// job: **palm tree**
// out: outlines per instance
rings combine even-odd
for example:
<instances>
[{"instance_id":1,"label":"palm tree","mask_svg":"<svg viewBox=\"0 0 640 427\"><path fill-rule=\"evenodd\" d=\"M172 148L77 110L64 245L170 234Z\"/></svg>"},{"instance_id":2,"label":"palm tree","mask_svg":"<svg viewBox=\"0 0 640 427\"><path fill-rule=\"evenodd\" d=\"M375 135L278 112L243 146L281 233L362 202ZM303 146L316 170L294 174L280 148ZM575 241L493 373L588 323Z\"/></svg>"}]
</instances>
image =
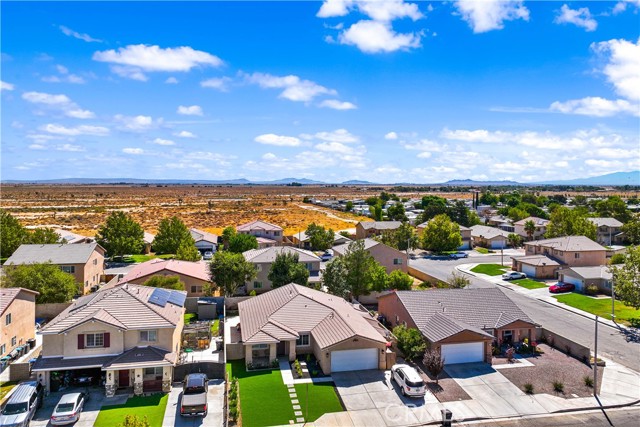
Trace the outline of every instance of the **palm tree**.
<instances>
[{"instance_id":1,"label":"palm tree","mask_svg":"<svg viewBox=\"0 0 640 427\"><path fill-rule=\"evenodd\" d=\"M536 226L533 220L527 220L524 225L524 229L527 234L529 240L533 240L533 234L535 233L536 227Z\"/></svg>"}]
</instances>

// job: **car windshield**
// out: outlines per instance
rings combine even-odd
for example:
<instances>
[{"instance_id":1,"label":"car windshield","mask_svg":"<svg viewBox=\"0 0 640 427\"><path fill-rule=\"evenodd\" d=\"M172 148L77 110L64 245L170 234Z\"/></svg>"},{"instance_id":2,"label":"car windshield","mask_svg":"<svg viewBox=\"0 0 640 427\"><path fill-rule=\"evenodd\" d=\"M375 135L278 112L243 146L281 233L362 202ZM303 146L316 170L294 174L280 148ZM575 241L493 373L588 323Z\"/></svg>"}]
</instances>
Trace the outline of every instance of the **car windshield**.
<instances>
[{"instance_id":1,"label":"car windshield","mask_svg":"<svg viewBox=\"0 0 640 427\"><path fill-rule=\"evenodd\" d=\"M2 412L3 415L13 415L23 413L28 411L28 405L25 401L24 403L8 403L5 407Z\"/></svg>"},{"instance_id":2,"label":"car windshield","mask_svg":"<svg viewBox=\"0 0 640 427\"><path fill-rule=\"evenodd\" d=\"M417 387L422 387L424 386L424 382L422 381L406 381L406 385L410 387L419 388Z\"/></svg>"},{"instance_id":3,"label":"car windshield","mask_svg":"<svg viewBox=\"0 0 640 427\"><path fill-rule=\"evenodd\" d=\"M71 402L72 403L60 403L56 408L55 412L70 412L74 410L75 404Z\"/></svg>"}]
</instances>

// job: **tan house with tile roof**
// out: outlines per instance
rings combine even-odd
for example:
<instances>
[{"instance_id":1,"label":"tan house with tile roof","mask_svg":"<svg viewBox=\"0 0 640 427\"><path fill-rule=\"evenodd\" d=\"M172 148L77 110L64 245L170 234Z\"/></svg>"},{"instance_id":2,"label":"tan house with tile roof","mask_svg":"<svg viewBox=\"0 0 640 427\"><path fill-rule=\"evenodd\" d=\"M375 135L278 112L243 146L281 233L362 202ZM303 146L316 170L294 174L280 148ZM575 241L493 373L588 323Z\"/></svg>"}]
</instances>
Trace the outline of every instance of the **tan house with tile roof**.
<instances>
[{"instance_id":1,"label":"tan house with tile roof","mask_svg":"<svg viewBox=\"0 0 640 427\"><path fill-rule=\"evenodd\" d=\"M529 239L529 236L526 231L525 226L528 221L532 221L535 225L535 229L532 236L532 240L538 240L542 238L546 232L548 225L550 221L546 219L531 216L515 222L514 223L514 232L525 239Z\"/></svg>"},{"instance_id":2,"label":"tan house with tile roof","mask_svg":"<svg viewBox=\"0 0 640 427\"><path fill-rule=\"evenodd\" d=\"M294 284L290 284L239 303L239 322L240 341L229 345L243 345L245 361L249 367L270 366L278 356L286 356L291 362L300 354L313 354L318 361L324 374L329 374L333 372L372 369L386 369L387 331L365 310L360 309L342 298L306 287Z\"/></svg>"},{"instance_id":3,"label":"tan house with tile roof","mask_svg":"<svg viewBox=\"0 0 640 427\"><path fill-rule=\"evenodd\" d=\"M407 253L396 249L375 240L367 238L368 239L363 239L364 249L371 254L374 259L385 268L388 274L395 270L400 270L405 273L408 273L408 260ZM344 256L353 242L349 243L345 243L332 248L336 256Z\"/></svg>"},{"instance_id":4,"label":"tan house with tile roof","mask_svg":"<svg viewBox=\"0 0 640 427\"><path fill-rule=\"evenodd\" d=\"M40 294L34 291L22 288L0 288L0 357L4 357L10 355L15 348L26 344L28 340L35 338L35 297Z\"/></svg>"},{"instance_id":5,"label":"tan house with tile roof","mask_svg":"<svg viewBox=\"0 0 640 427\"><path fill-rule=\"evenodd\" d=\"M394 230L398 228L403 224L399 221L367 221L365 222L360 222L356 224L356 239L362 239L377 236L381 234L386 231L390 231Z\"/></svg>"},{"instance_id":6,"label":"tan house with tile roof","mask_svg":"<svg viewBox=\"0 0 640 427\"><path fill-rule=\"evenodd\" d=\"M591 222L597 226L597 234L596 241L602 245L607 246L623 243L624 238L624 234L622 230L623 223L614 218L586 218Z\"/></svg>"},{"instance_id":7,"label":"tan house with tile roof","mask_svg":"<svg viewBox=\"0 0 640 427\"><path fill-rule=\"evenodd\" d=\"M67 372L73 377L91 378L93 384L98 385L104 378L106 396L113 396L119 388L139 395L146 392L159 391L169 392L171 385L173 372L181 347L180 339L184 321L186 292L128 284L121 284L80 298L39 331L43 335L42 354L32 366L38 380L50 390L58 387L59 381Z\"/></svg>"},{"instance_id":8,"label":"tan house with tile roof","mask_svg":"<svg viewBox=\"0 0 640 427\"><path fill-rule=\"evenodd\" d=\"M284 230L279 226L259 220L256 220L237 227L236 229L238 233L252 235L259 239L260 248L265 247L282 244L284 236Z\"/></svg>"},{"instance_id":9,"label":"tan house with tile roof","mask_svg":"<svg viewBox=\"0 0 640 427\"><path fill-rule=\"evenodd\" d=\"M208 263L203 261L194 262L177 260L171 260L153 259L137 265L126 274L118 283L132 283L141 285L154 276L178 276L180 280L185 284L185 289L188 297L196 297L204 295L204 286L211 283Z\"/></svg>"},{"instance_id":10,"label":"tan house with tile roof","mask_svg":"<svg viewBox=\"0 0 640 427\"><path fill-rule=\"evenodd\" d=\"M297 255L299 264L304 264L309 273L309 277L308 282L315 284L321 282L320 267L321 259L312 252L306 250L293 247L283 246L277 246L260 249L249 250L243 253L245 260L253 264L257 271L256 278L245 284L247 294L254 290L258 293L266 292L272 290L272 284L268 277L272 265L278 255L284 253Z\"/></svg>"}]
</instances>

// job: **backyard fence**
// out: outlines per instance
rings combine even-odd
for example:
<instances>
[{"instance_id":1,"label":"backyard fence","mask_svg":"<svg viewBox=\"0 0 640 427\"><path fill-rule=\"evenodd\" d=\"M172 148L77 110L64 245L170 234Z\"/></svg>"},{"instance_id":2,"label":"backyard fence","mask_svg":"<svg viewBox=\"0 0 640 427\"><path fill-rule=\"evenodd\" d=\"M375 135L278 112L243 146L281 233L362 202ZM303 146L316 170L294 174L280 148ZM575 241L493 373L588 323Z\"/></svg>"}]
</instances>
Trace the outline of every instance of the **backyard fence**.
<instances>
[{"instance_id":1,"label":"backyard fence","mask_svg":"<svg viewBox=\"0 0 640 427\"><path fill-rule=\"evenodd\" d=\"M192 363L186 363L179 365L174 368L173 379L174 382L179 382L183 381L186 375L194 373L205 373L209 379L225 379L225 362L194 362Z\"/></svg>"}]
</instances>

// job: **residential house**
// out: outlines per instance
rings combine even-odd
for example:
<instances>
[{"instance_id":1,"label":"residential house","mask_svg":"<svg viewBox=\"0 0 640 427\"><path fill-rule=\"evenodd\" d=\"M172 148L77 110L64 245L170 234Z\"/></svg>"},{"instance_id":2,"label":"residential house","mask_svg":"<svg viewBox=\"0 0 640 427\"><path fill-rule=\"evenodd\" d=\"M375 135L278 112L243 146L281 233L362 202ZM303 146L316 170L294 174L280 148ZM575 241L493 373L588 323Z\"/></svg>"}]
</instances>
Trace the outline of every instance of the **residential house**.
<instances>
[{"instance_id":1,"label":"residential house","mask_svg":"<svg viewBox=\"0 0 640 427\"><path fill-rule=\"evenodd\" d=\"M570 267L597 266L606 264L606 248L584 236L567 236L563 237L527 242L525 244L525 256L513 258L512 270L523 272L528 276L543 279L556 277L560 268Z\"/></svg>"},{"instance_id":2,"label":"residential house","mask_svg":"<svg viewBox=\"0 0 640 427\"><path fill-rule=\"evenodd\" d=\"M320 268L321 259L312 252L294 247L282 246L260 249L250 250L243 253L244 258L255 266L258 274L254 280L246 283L246 292L248 293L254 290L258 293L266 292L272 289L272 284L268 277L272 265L278 255L283 254L290 254L298 256L298 262L304 265L309 272L309 283L318 283L321 281Z\"/></svg>"},{"instance_id":3,"label":"residential house","mask_svg":"<svg viewBox=\"0 0 640 427\"><path fill-rule=\"evenodd\" d=\"M535 230L530 238L533 240L538 240L543 237L547 230L547 226L550 221L548 220L536 217L531 216L524 219L518 221L514 223L514 232L526 240L530 239L529 235L526 230L525 225L527 222L532 221L535 226Z\"/></svg>"},{"instance_id":4,"label":"residential house","mask_svg":"<svg viewBox=\"0 0 640 427\"><path fill-rule=\"evenodd\" d=\"M93 237L89 237L74 233L65 229L57 228L53 230L64 242L71 244L92 243L96 241Z\"/></svg>"},{"instance_id":5,"label":"residential house","mask_svg":"<svg viewBox=\"0 0 640 427\"><path fill-rule=\"evenodd\" d=\"M403 224L399 221L369 221L367 222L361 222L357 223L356 228L356 239L361 239L368 238L381 235L384 231L390 231L394 230L398 228Z\"/></svg>"},{"instance_id":6,"label":"residential house","mask_svg":"<svg viewBox=\"0 0 640 427\"><path fill-rule=\"evenodd\" d=\"M193 240L194 238L196 248L203 254L209 251L215 253L217 249L218 245L218 236L212 233L211 233L193 228L189 230Z\"/></svg>"},{"instance_id":7,"label":"residential house","mask_svg":"<svg viewBox=\"0 0 640 427\"><path fill-rule=\"evenodd\" d=\"M613 281L613 275L608 266L600 265L602 266L580 267L571 267L562 269L558 273L558 279L560 282L573 284L578 292L586 292L587 286L594 285L598 288L598 291L610 295Z\"/></svg>"},{"instance_id":8,"label":"residential house","mask_svg":"<svg viewBox=\"0 0 640 427\"><path fill-rule=\"evenodd\" d=\"M364 249L370 253L376 261L386 268L387 273L390 273L395 270L400 270L407 274L408 270L408 260L407 253L396 249L375 240L366 238L368 239L364 239ZM346 243L344 244L333 247L334 254L337 256L343 256L348 251L350 243Z\"/></svg>"},{"instance_id":9,"label":"residential house","mask_svg":"<svg viewBox=\"0 0 640 427\"><path fill-rule=\"evenodd\" d=\"M509 232L502 230L498 228L480 225L475 225L470 227L471 233L471 239L473 247L478 246L493 249L503 249L507 247L508 243L508 238Z\"/></svg>"},{"instance_id":10,"label":"residential house","mask_svg":"<svg viewBox=\"0 0 640 427\"><path fill-rule=\"evenodd\" d=\"M623 243L624 238L624 234L621 229L623 225L623 223L614 218L589 218L587 219L597 226L597 242L604 246L618 245Z\"/></svg>"},{"instance_id":11,"label":"residential house","mask_svg":"<svg viewBox=\"0 0 640 427\"><path fill-rule=\"evenodd\" d=\"M122 284L78 299L39 331L43 337L42 352L31 368L38 379L49 391L56 391L64 375L69 375L73 378L87 378L96 386L104 381L106 396L112 396L120 389L138 395L150 392L170 392L174 369L180 353L186 292L127 284Z\"/></svg>"},{"instance_id":12,"label":"residential house","mask_svg":"<svg viewBox=\"0 0 640 427\"><path fill-rule=\"evenodd\" d=\"M536 338L535 330L539 325L532 320L499 288L487 288L485 289L439 289L428 291L395 291L378 297L378 310L393 326L402 325L412 328L417 328L422 334L430 348L440 352L446 364L481 362L492 363L492 342L516 344L526 339L530 341Z\"/></svg>"},{"instance_id":13,"label":"residential house","mask_svg":"<svg viewBox=\"0 0 640 427\"><path fill-rule=\"evenodd\" d=\"M143 284L148 280L154 276L178 276L180 280L185 284L185 290L188 297L198 297L204 295L204 286L211 283L209 268L209 263L202 261L195 262L176 260L153 259L137 265L126 273L119 281L119 284L126 283Z\"/></svg>"},{"instance_id":14,"label":"residential house","mask_svg":"<svg viewBox=\"0 0 640 427\"><path fill-rule=\"evenodd\" d=\"M461 225L458 225L460 233L462 240L462 245L457 249L462 250L466 250L471 249L471 228L466 227ZM427 226L428 221L418 225L416 228L418 233L421 234Z\"/></svg>"},{"instance_id":15,"label":"residential house","mask_svg":"<svg viewBox=\"0 0 640 427\"><path fill-rule=\"evenodd\" d=\"M34 291L22 288L0 288L0 358L16 356L18 352L14 352L16 347L25 345L27 341L35 338L35 297L40 294Z\"/></svg>"},{"instance_id":16,"label":"residential house","mask_svg":"<svg viewBox=\"0 0 640 427\"><path fill-rule=\"evenodd\" d=\"M354 305L339 297L296 284L290 284L242 302L238 304L240 322L237 327L240 333L235 342L227 345L229 355L240 352L230 351L229 346L243 346L245 363L250 367L270 366L279 356L285 356L292 362L298 355L313 354L318 361L324 375L336 372L375 369L386 369L387 331L365 310L358 305Z\"/></svg>"},{"instance_id":17,"label":"residential house","mask_svg":"<svg viewBox=\"0 0 640 427\"><path fill-rule=\"evenodd\" d=\"M493 215L486 220L486 224L490 226L496 227L506 232L513 233L515 229L514 225L510 218L500 215Z\"/></svg>"},{"instance_id":18,"label":"residential house","mask_svg":"<svg viewBox=\"0 0 640 427\"><path fill-rule=\"evenodd\" d=\"M299 232L289 237L292 244L300 248L311 250L310 239L304 231ZM342 235L338 233L334 233L333 245L337 245L353 241L351 239Z\"/></svg>"},{"instance_id":19,"label":"residential house","mask_svg":"<svg viewBox=\"0 0 640 427\"><path fill-rule=\"evenodd\" d=\"M259 241L258 243L263 247L267 247L282 244L283 240L284 230L279 226L259 220L256 220L237 227L237 232L241 234L247 234L255 236Z\"/></svg>"},{"instance_id":20,"label":"residential house","mask_svg":"<svg viewBox=\"0 0 640 427\"><path fill-rule=\"evenodd\" d=\"M5 268L12 265L20 265L49 262L59 266L62 271L72 274L78 284L79 294L83 295L98 287L101 282L101 277L104 273L104 260L105 250L97 242L83 244L23 244L8 258L4 265Z\"/></svg>"}]
</instances>

